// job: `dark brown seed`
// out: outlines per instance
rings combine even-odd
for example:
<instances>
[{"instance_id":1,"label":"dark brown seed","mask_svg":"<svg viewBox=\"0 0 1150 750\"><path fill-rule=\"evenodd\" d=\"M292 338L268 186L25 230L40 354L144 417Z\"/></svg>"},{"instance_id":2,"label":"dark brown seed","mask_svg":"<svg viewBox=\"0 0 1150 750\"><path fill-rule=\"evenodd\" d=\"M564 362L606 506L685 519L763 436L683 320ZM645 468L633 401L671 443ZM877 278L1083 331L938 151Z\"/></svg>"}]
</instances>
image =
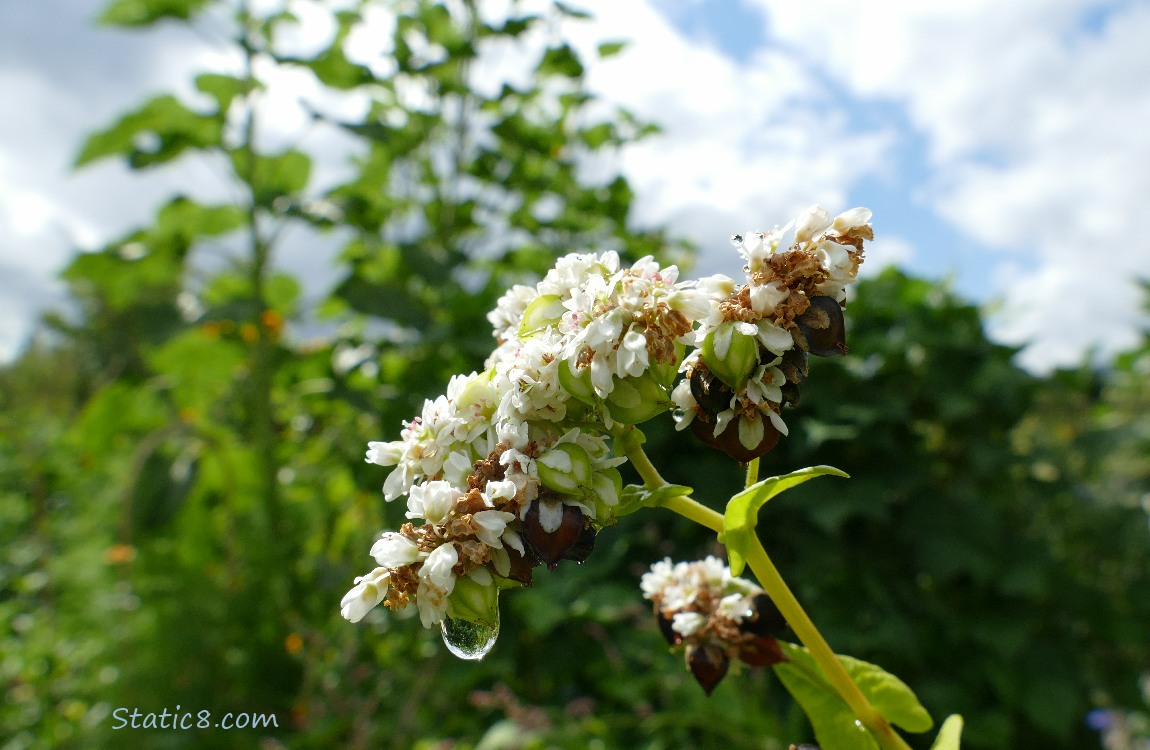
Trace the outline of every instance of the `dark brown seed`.
<instances>
[{"instance_id":1,"label":"dark brown seed","mask_svg":"<svg viewBox=\"0 0 1150 750\"><path fill-rule=\"evenodd\" d=\"M710 371L702 362L698 362L692 369L690 377L690 387L692 394L702 410L712 416L729 408L733 393L732 389L715 376Z\"/></svg>"},{"instance_id":2,"label":"dark brown seed","mask_svg":"<svg viewBox=\"0 0 1150 750\"><path fill-rule=\"evenodd\" d=\"M725 676L729 666L729 659L723 650L713 645L696 645L688 648L687 653L687 663L693 675L708 697Z\"/></svg>"},{"instance_id":3,"label":"dark brown seed","mask_svg":"<svg viewBox=\"0 0 1150 750\"><path fill-rule=\"evenodd\" d=\"M737 419L733 419L719 437L713 434L714 422L705 422L697 417L690 425L693 434L706 444L724 452L741 463L746 463L771 451L777 444L781 435L770 420L764 416L759 418L764 422L764 437L758 445L751 449L746 448L741 442L738 432Z\"/></svg>"},{"instance_id":4,"label":"dark brown seed","mask_svg":"<svg viewBox=\"0 0 1150 750\"><path fill-rule=\"evenodd\" d=\"M845 323L842 308L837 301L830 297L822 295L809 297L810 307L794 321L805 338L809 352L817 356L831 356L844 354L848 351L845 342Z\"/></svg>"},{"instance_id":5,"label":"dark brown seed","mask_svg":"<svg viewBox=\"0 0 1150 750\"><path fill-rule=\"evenodd\" d=\"M577 543L585 527L585 521L582 510L576 506L563 504L563 516L557 529L553 532L546 532L539 522L539 503L545 496L541 495L539 500L533 501L524 520L524 536L527 542L537 553L550 570L554 570L558 564Z\"/></svg>"},{"instance_id":6,"label":"dark brown seed","mask_svg":"<svg viewBox=\"0 0 1150 750\"><path fill-rule=\"evenodd\" d=\"M759 636L781 637L787 630L787 623L781 612L770 597L765 593L760 593L751 598L751 606L753 613L750 617L744 618L740 624L740 629L744 632Z\"/></svg>"},{"instance_id":7,"label":"dark brown seed","mask_svg":"<svg viewBox=\"0 0 1150 750\"><path fill-rule=\"evenodd\" d=\"M509 546L505 546L511 563L507 578L521 583L525 586L530 586L532 582L532 568L542 563L530 546L526 546L525 553L522 554Z\"/></svg>"},{"instance_id":8,"label":"dark brown seed","mask_svg":"<svg viewBox=\"0 0 1150 750\"><path fill-rule=\"evenodd\" d=\"M673 647L680 645L682 642L682 635L675 631L672 626L673 622L671 617L666 616L660 608L656 613L656 618L660 631L667 642Z\"/></svg>"},{"instance_id":9,"label":"dark brown seed","mask_svg":"<svg viewBox=\"0 0 1150 750\"><path fill-rule=\"evenodd\" d=\"M771 637L764 636L756 638L740 645L737 655L739 659L750 666L761 667L771 666L787 660L776 640Z\"/></svg>"},{"instance_id":10,"label":"dark brown seed","mask_svg":"<svg viewBox=\"0 0 1150 750\"><path fill-rule=\"evenodd\" d=\"M809 358L807 352L797 348L792 348L784 353L779 367L789 383L798 384L804 381L809 371Z\"/></svg>"},{"instance_id":11,"label":"dark brown seed","mask_svg":"<svg viewBox=\"0 0 1150 750\"><path fill-rule=\"evenodd\" d=\"M566 560L570 560L580 564L586 561L594 549L597 532L590 525L586 525L579 534L574 545L564 554L562 559Z\"/></svg>"}]
</instances>

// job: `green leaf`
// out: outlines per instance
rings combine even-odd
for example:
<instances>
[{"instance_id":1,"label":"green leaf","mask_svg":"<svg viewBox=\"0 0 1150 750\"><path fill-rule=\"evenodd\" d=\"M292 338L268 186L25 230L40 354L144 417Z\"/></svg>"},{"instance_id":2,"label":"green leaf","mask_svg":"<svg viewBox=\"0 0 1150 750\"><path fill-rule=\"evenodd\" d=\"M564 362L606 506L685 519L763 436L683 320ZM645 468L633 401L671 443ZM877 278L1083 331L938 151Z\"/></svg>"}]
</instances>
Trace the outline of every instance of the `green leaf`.
<instances>
[{"instance_id":1,"label":"green leaf","mask_svg":"<svg viewBox=\"0 0 1150 750\"><path fill-rule=\"evenodd\" d=\"M249 152L243 151L232 152L232 160L237 176L251 184L257 205L270 206L277 198L301 192L306 188L310 176L311 160L306 154L295 150L290 150L274 156L256 155L254 165L251 165Z\"/></svg>"},{"instance_id":2,"label":"green leaf","mask_svg":"<svg viewBox=\"0 0 1150 750\"><path fill-rule=\"evenodd\" d=\"M161 19L168 18L187 20L206 6L211 0L114 0L99 17L98 22L106 25L136 27L150 25Z\"/></svg>"},{"instance_id":3,"label":"green leaf","mask_svg":"<svg viewBox=\"0 0 1150 750\"><path fill-rule=\"evenodd\" d=\"M942 725L934 743L933 743L930 750L960 750L960 738L963 727L963 717L957 714L953 714L946 719Z\"/></svg>"},{"instance_id":4,"label":"green leaf","mask_svg":"<svg viewBox=\"0 0 1150 750\"><path fill-rule=\"evenodd\" d=\"M773 666L777 675L810 719L818 742L822 747L837 750L877 750L878 744L870 733L860 729L853 712L838 694L807 649L792 644L780 642L780 646L789 660ZM891 723L911 732L925 732L934 724L929 715L907 685L878 666L847 656L836 656L875 710Z\"/></svg>"},{"instance_id":5,"label":"green leaf","mask_svg":"<svg viewBox=\"0 0 1150 750\"><path fill-rule=\"evenodd\" d=\"M567 3L556 1L553 6L562 14L569 17L585 20L593 18L592 14L585 10L578 8Z\"/></svg>"},{"instance_id":6,"label":"green leaf","mask_svg":"<svg viewBox=\"0 0 1150 750\"><path fill-rule=\"evenodd\" d=\"M791 661L779 663L772 668L785 687L800 705L810 721L818 744L828 750L879 750L879 746L871 734L859 726L853 713L825 679L819 667L804 649L787 643L779 642L780 646Z\"/></svg>"},{"instance_id":7,"label":"green leaf","mask_svg":"<svg viewBox=\"0 0 1150 750\"><path fill-rule=\"evenodd\" d=\"M571 78L578 78L583 75L584 69L576 53L570 46L564 44L557 47L549 48L545 53L538 67L538 73L545 77L555 75Z\"/></svg>"},{"instance_id":8,"label":"green leaf","mask_svg":"<svg viewBox=\"0 0 1150 750\"><path fill-rule=\"evenodd\" d=\"M602 43L598 45L598 53L600 58L604 59L615 55L622 51L628 44L624 41L614 41Z\"/></svg>"},{"instance_id":9,"label":"green leaf","mask_svg":"<svg viewBox=\"0 0 1150 750\"><path fill-rule=\"evenodd\" d=\"M727 548L730 566L733 575L740 575L745 566L747 553L755 537L758 512L765 503L778 494L817 476L830 475L848 477L846 473L831 466L816 466L803 469L784 475L765 479L738 493L728 502L724 516L722 540Z\"/></svg>"},{"instance_id":10,"label":"green leaf","mask_svg":"<svg viewBox=\"0 0 1150 750\"><path fill-rule=\"evenodd\" d=\"M149 100L139 109L124 116L108 129L94 133L85 143L74 164L79 167L105 157L119 155L127 156L131 168L138 169L171 161L189 148L207 148L219 144L222 136L222 124L215 117L202 115L190 110L172 95L162 95Z\"/></svg>"},{"instance_id":11,"label":"green leaf","mask_svg":"<svg viewBox=\"0 0 1150 750\"><path fill-rule=\"evenodd\" d=\"M213 98L217 105L217 115L222 118L226 117L231 103L234 98L244 93L245 83L236 77L212 73L206 73L196 76L195 83L197 90Z\"/></svg>"},{"instance_id":12,"label":"green leaf","mask_svg":"<svg viewBox=\"0 0 1150 750\"><path fill-rule=\"evenodd\" d=\"M634 512L642 507L654 507L660 504L665 499L682 496L689 496L694 493L694 488L681 485L669 484L652 490L648 489L640 485L628 485L623 488L619 505L615 509L616 516L621 517Z\"/></svg>"}]
</instances>

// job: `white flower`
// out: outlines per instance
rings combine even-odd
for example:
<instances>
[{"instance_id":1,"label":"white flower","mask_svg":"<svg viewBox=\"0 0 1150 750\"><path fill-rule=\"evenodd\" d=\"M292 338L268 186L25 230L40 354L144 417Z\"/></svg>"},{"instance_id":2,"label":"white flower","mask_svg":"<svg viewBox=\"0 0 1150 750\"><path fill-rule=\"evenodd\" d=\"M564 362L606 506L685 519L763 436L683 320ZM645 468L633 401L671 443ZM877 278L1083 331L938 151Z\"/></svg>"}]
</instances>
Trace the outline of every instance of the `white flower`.
<instances>
[{"instance_id":1,"label":"white flower","mask_svg":"<svg viewBox=\"0 0 1150 750\"><path fill-rule=\"evenodd\" d=\"M416 601L423 626L428 628L442 621L446 615L448 599L454 588L456 578L452 569L458 562L458 553L453 544L447 543L433 550L419 571L419 582L416 595Z\"/></svg>"},{"instance_id":2,"label":"white flower","mask_svg":"<svg viewBox=\"0 0 1150 750\"><path fill-rule=\"evenodd\" d=\"M767 315L772 314L777 305L789 297L791 291L781 282L776 280L768 284L762 285L750 284L749 295L752 308L756 313Z\"/></svg>"},{"instance_id":3,"label":"white flower","mask_svg":"<svg viewBox=\"0 0 1150 750\"><path fill-rule=\"evenodd\" d=\"M789 332L765 318L757 322L757 333L759 341L769 350L777 355L792 348L794 344L793 338Z\"/></svg>"},{"instance_id":4,"label":"white flower","mask_svg":"<svg viewBox=\"0 0 1150 750\"><path fill-rule=\"evenodd\" d=\"M624 335L618 359L618 369L616 374L620 377L633 376L638 376L647 370L649 364L646 339L643 334L633 328Z\"/></svg>"},{"instance_id":5,"label":"white flower","mask_svg":"<svg viewBox=\"0 0 1150 750\"><path fill-rule=\"evenodd\" d=\"M651 570L643 575L640 582L640 586L645 599L654 599L661 595L664 588L673 580L674 567L669 557L651 565Z\"/></svg>"},{"instance_id":6,"label":"white flower","mask_svg":"<svg viewBox=\"0 0 1150 750\"><path fill-rule=\"evenodd\" d=\"M484 489L484 495L486 503L489 507L494 507L496 500L514 500L518 492L518 488L514 482L506 480L493 480L488 481Z\"/></svg>"},{"instance_id":7,"label":"white flower","mask_svg":"<svg viewBox=\"0 0 1150 750\"><path fill-rule=\"evenodd\" d=\"M680 612L673 615L672 622L672 629L684 637L689 637L693 635L706 625L708 618L704 615L697 612L690 611L688 612Z\"/></svg>"},{"instance_id":8,"label":"white flower","mask_svg":"<svg viewBox=\"0 0 1150 750\"><path fill-rule=\"evenodd\" d=\"M502 548L501 538L508 523L515 518L514 514L506 512L493 510L486 510L473 514L472 518L477 527L476 536L487 545L494 548Z\"/></svg>"},{"instance_id":9,"label":"white flower","mask_svg":"<svg viewBox=\"0 0 1150 750\"><path fill-rule=\"evenodd\" d=\"M682 379L671 392L671 398L675 406L674 417L677 431L683 430L692 422L698 411L698 405L690 389L690 383L689 379Z\"/></svg>"},{"instance_id":10,"label":"white flower","mask_svg":"<svg viewBox=\"0 0 1150 750\"><path fill-rule=\"evenodd\" d=\"M781 387L786 381L782 371L777 367L762 364L747 382L746 395L751 402L757 405L768 401L778 404L782 402L782 394Z\"/></svg>"},{"instance_id":11,"label":"white flower","mask_svg":"<svg viewBox=\"0 0 1150 750\"><path fill-rule=\"evenodd\" d=\"M797 218L795 222L795 242L804 243L809 241L814 237L822 233L831 226L832 220L828 211L817 205L813 205Z\"/></svg>"},{"instance_id":12,"label":"white flower","mask_svg":"<svg viewBox=\"0 0 1150 750\"><path fill-rule=\"evenodd\" d=\"M857 207L848 210L838 215L834 221L832 227L835 232L842 234L854 229L859 228L868 224L872 217L872 213L869 209L861 207Z\"/></svg>"},{"instance_id":13,"label":"white flower","mask_svg":"<svg viewBox=\"0 0 1150 750\"><path fill-rule=\"evenodd\" d=\"M404 441L393 441L391 442L369 442L366 457L366 462L377 464L381 466L392 466L398 463L403 453Z\"/></svg>"},{"instance_id":14,"label":"white flower","mask_svg":"<svg viewBox=\"0 0 1150 750\"><path fill-rule=\"evenodd\" d=\"M388 590L390 578L390 571L381 566L365 576L357 577L354 582L354 587L341 599L341 615L352 622L358 622L373 608L385 598Z\"/></svg>"},{"instance_id":15,"label":"white flower","mask_svg":"<svg viewBox=\"0 0 1150 750\"><path fill-rule=\"evenodd\" d=\"M436 480L412 487L409 494L407 518L422 518L431 523L440 523L444 521L458 499L465 495L446 481Z\"/></svg>"},{"instance_id":16,"label":"white flower","mask_svg":"<svg viewBox=\"0 0 1150 750\"><path fill-rule=\"evenodd\" d=\"M726 596L721 599L716 610L729 618L738 621L742 620L748 613L752 611L746 600L746 597L740 593L734 593Z\"/></svg>"},{"instance_id":17,"label":"white flower","mask_svg":"<svg viewBox=\"0 0 1150 750\"><path fill-rule=\"evenodd\" d=\"M416 562L419 556L419 551L416 543L396 532L385 532L374 544L370 552L371 556L376 560L377 564L386 568L393 569Z\"/></svg>"}]
</instances>

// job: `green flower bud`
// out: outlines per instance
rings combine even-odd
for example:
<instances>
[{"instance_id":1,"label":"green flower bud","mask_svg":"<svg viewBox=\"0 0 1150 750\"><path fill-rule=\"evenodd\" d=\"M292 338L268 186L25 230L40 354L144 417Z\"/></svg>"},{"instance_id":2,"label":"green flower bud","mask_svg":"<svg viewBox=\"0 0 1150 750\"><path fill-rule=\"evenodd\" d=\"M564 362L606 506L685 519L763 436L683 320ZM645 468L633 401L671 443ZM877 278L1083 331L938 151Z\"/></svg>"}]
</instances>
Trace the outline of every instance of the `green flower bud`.
<instances>
[{"instance_id":1,"label":"green flower bud","mask_svg":"<svg viewBox=\"0 0 1150 750\"><path fill-rule=\"evenodd\" d=\"M597 522L606 523L615 516L615 510L621 500L623 489L622 476L616 468L605 468L595 472L592 483L594 511Z\"/></svg>"},{"instance_id":2,"label":"green flower bud","mask_svg":"<svg viewBox=\"0 0 1150 750\"><path fill-rule=\"evenodd\" d=\"M701 350L702 359L713 374L733 389L738 390L742 387L758 363L758 343L754 333L748 334L739 330L744 324L738 321L729 321L720 325L705 337Z\"/></svg>"},{"instance_id":3,"label":"green flower bud","mask_svg":"<svg viewBox=\"0 0 1150 750\"><path fill-rule=\"evenodd\" d=\"M662 385L654 374L648 373L641 376L616 379L612 392L608 395L606 402L611 418L620 423L633 425L641 423L670 409L673 405L666 386Z\"/></svg>"},{"instance_id":4,"label":"green flower bud","mask_svg":"<svg viewBox=\"0 0 1150 750\"><path fill-rule=\"evenodd\" d=\"M576 399L590 405L594 405L596 396L591 380L589 367L576 368L573 360L567 360L559 363L557 367L558 380L563 390Z\"/></svg>"},{"instance_id":5,"label":"green flower bud","mask_svg":"<svg viewBox=\"0 0 1150 750\"><path fill-rule=\"evenodd\" d=\"M447 613L449 617L478 623L491 627L498 627L499 621L498 601L499 589L493 577L486 569L478 568L468 575L458 578L448 601Z\"/></svg>"},{"instance_id":6,"label":"green flower bud","mask_svg":"<svg viewBox=\"0 0 1150 750\"><path fill-rule=\"evenodd\" d=\"M672 386L677 376L679 367L686 353L686 348L684 344L675 341L674 347L676 358L675 362L669 363L652 362L649 369L656 378L660 384L668 388Z\"/></svg>"},{"instance_id":7,"label":"green flower bud","mask_svg":"<svg viewBox=\"0 0 1150 750\"><path fill-rule=\"evenodd\" d=\"M592 459L585 449L574 443L560 443L539 457L536 464L541 484L547 488L562 494L577 494L581 488L590 488L592 480Z\"/></svg>"},{"instance_id":8,"label":"green flower bud","mask_svg":"<svg viewBox=\"0 0 1150 750\"><path fill-rule=\"evenodd\" d=\"M533 300L525 309L518 330L518 335L521 339L528 338L531 334L547 327L557 325L565 311L561 297L557 295L541 295Z\"/></svg>"}]
</instances>

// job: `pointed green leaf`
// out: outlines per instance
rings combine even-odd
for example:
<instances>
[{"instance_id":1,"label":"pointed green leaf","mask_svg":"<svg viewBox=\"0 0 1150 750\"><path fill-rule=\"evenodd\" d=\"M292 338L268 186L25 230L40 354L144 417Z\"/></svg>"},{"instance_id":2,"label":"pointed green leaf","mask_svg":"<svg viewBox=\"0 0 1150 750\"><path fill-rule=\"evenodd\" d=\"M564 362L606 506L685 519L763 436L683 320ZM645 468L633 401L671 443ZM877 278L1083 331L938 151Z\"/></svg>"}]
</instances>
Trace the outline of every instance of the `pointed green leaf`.
<instances>
[{"instance_id":1,"label":"pointed green leaf","mask_svg":"<svg viewBox=\"0 0 1150 750\"><path fill-rule=\"evenodd\" d=\"M545 53L538 67L539 76L546 77L556 75L571 78L578 78L584 74L584 68L577 54L570 46L564 44L557 47L549 48Z\"/></svg>"},{"instance_id":2,"label":"pointed green leaf","mask_svg":"<svg viewBox=\"0 0 1150 750\"><path fill-rule=\"evenodd\" d=\"M257 155L252 166L247 151L236 151L232 153L232 160L237 176L251 184L257 204L270 207L276 198L302 192L306 187L310 176L311 158L300 151L290 150L276 155Z\"/></svg>"},{"instance_id":3,"label":"pointed green leaf","mask_svg":"<svg viewBox=\"0 0 1150 750\"><path fill-rule=\"evenodd\" d=\"M807 649L789 643L779 643L788 660L775 666L776 673L810 718L817 740L823 747L850 750L870 750L879 747L869 733L861 731L853 713L836 691ZM928 713L905 683L876 665L846 656L837 656L839 660L870 704L889 722L911 732L926 732L933 724Z\"/></svg>"},{"instance_id":4,"label":"pointed green leaf","mask_svg":"<svg viewBox=\"0 0 1150 750\"><path fill-rule=\"evenodd\" d=\"M167 17L186 21L208 4L211 0L114 0L99 17L99 23L108 25L134 27L150 25Z\"/></svg>"},{"instance_id":5,"label":"pointed green leaf","mask_svg":"<svg viewBox=\"0 0 1150 750\"><path fill-rule=\"evenodd\" d=\"M826 680L821 670L806 650L791 644L779 642L789 660L772 667L783 685L802 708L810 721L819 745L830 750L879 750L879 746L873 737L857 723L854 714Z\"/></svg>"},{"instance_id":6,"label":"pointed green leaf","mask_svg":"<svg viewBox=\"0 0 1150 750\"><path fill-rule=\"evenodd\" d=\"M738 493L728 502L724 516L723 542L727 548L732 575L740 575L746 565L746 556L753 540L759 510L769 500L778 494L817 476L828 475L848 477L846 473L831 466L816 466L803 469L781 476L767 478Z\"/></svg>"},{"instance_id":7,"label":"pointed green leaf","mask_svg":"<svg viewBox=\"0 0 1150 750\"><path fill-rule=\"evenodd\" d=\"M217 116L225 118L231 103L234 98L244 93L245 82L233 76L211 73L205 73L196 77L195 84L197 90L213 98L217 105Z\"/></svg>"},{"instance_id":8,"label":"pointed green leaf","mask_svg":"<svg viewBox=\"0 0 1150 750\"><path fill-rule=\"evenodd\" d=\"M945 720L934 743L931 747L931 750L960 750L960 739L963 726L963 717L957 714L953 714Z\"/></svg>"},{"instance_id":9,"label":"pointed green leaf","mask_svg":"<svg viewBox=\"0 0 1150 750\"><path fill-rule=\"evenodd\" d=\"M173 96L161 95L148 101L139 109L125 115L109 128L95 133L88 138L74 164L79 167L105 157L119 155L127 156L131 167L137 169L170 161L189 148L205 148L219 144L222 133L222 124L213 117L201 115L190 110Z\"/></svg>"},{"instance_id":10,"label":"pointed green leaf","mask_svg":"<svg viewBox=\"0 0 1150 750\"><path fill-rule=\"evenodd\" d=\"M598 53L600 58L604 59L615 55L622 51L628 44L624 41L614 41L610 42L605 42L598 45Z\"/></svg>"}]
</instances>

